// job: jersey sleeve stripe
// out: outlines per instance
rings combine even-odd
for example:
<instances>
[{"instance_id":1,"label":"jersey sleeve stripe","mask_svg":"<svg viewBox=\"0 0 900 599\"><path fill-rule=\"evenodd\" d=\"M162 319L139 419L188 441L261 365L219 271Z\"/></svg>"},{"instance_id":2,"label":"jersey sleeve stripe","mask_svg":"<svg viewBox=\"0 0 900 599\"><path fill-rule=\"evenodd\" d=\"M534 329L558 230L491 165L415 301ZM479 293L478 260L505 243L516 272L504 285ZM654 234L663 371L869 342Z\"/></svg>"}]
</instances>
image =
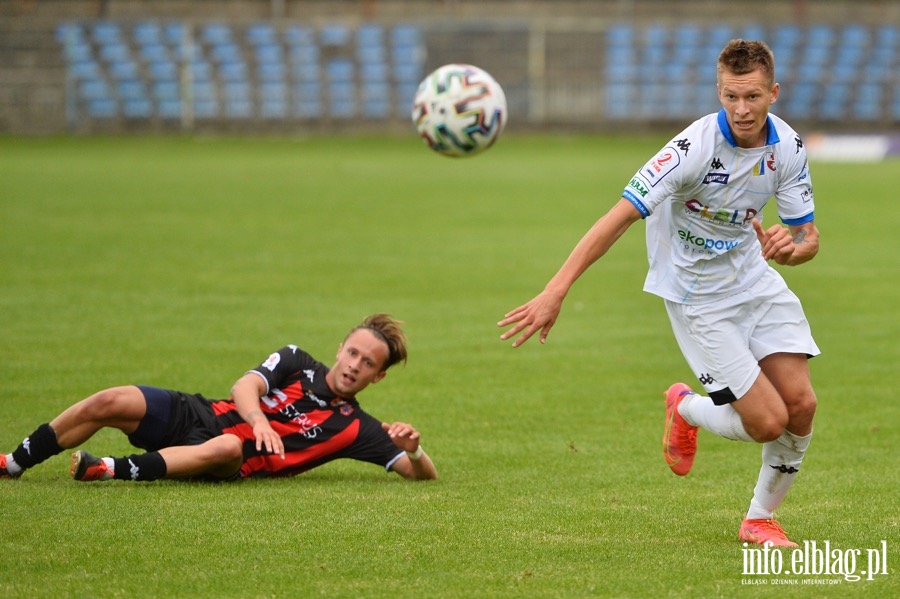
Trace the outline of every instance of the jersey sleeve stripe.
<instances>
[{"instance_id":1,"label":"jersey sleeve stripe","mask_svg":"<svg viewBox=\"0 0 900 599\"><path fill-rule=\"evenodd\" d=\"M814 212L810 212L809 214L802 216L798 218L785 219L781 219L784 224L791 226L798 226L814 221Z\"/></svg>"},{"instance_id":2,"label":"jersey sleeve stripe","mask_svg":"<svg viewBox=\"0 0 900 599\"><path fill-rule=\"evenodd\" d=\"M642 218L646 218L650 215L650 211L638 197L633 193L630 190L626 189L623 193L622 197L631 203L641 214Z\"/></svg>"}]
</instances>

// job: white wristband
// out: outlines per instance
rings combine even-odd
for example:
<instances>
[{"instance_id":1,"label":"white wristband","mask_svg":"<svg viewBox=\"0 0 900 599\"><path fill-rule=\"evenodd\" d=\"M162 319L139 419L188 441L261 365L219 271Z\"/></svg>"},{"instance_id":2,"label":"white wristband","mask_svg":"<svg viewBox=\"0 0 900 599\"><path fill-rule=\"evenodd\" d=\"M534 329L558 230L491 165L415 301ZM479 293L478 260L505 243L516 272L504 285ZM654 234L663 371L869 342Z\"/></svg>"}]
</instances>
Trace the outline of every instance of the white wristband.
<instances>
[{"instance_id":1,"label":"white wristband","mask_svg":"<svg viewBox=\"0 0 900 599\"><path fill-rule=\"evenodd\" d=\"M405 452L408 457L412 460L417 461L421 458L424 452L420 444L415 452L411 452L407 451Z\"/></svg>"}]
</instances>

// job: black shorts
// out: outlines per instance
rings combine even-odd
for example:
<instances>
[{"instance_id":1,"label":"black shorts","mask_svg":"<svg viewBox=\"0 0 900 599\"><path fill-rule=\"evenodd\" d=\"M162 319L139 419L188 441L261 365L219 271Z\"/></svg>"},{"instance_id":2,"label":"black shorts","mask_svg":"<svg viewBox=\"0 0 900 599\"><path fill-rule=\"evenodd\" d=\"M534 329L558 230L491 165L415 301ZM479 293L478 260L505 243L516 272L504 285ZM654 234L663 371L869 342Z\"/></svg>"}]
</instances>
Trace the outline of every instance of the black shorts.
<instances>
[{"instance_id":1,"label":"black shorts","mask_svg":"<svg viewBox=\"0 0 900 599\"><path fill-rule=\"evenodd\" d=\"M128 438L133 446L149 451L155 451L167 447L191 445L197 445L222 434L209 401L201 395L138 385L145 398L147 405L147 412L136 430Z\"/></svg>"}]
</instances>

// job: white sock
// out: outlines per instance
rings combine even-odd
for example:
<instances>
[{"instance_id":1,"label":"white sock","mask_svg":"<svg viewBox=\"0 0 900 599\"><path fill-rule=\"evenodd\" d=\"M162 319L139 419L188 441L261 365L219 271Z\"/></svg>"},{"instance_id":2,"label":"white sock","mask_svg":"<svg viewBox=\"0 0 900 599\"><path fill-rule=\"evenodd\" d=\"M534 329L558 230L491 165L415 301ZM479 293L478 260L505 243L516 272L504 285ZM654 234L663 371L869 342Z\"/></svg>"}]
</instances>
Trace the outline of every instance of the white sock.
<instances>
[{"instance_id":1,"label":"white sock","mask_svg":"<svg viewBox=\"0 0 900 599\"><path fill-rule=\"evenodd\" d=\"M14 476L18 474L23 470L15 461L12 454L6 454L6 458L7 462L6 465L6 469L11 476Z\"/></svg>"},{"instance_id":2,"label":"white sock","mask_svg":"<svg viewBox=\"0 0 900 599\"><path fill-rule=\"evenodd\" d=\"M110 457L103 457L102 460L108 468L108 472L104 475L103 480L111 479L114 475L114 458Z\"/></svg>"},{"instance_id":3,"label":"white sock","mask_svg":"<svg viewBox=\"0 0 900 599\"><path fill-rule=\"evenodd\" d=\"M800 437L786 431L778 439L763 444L762 455L762 466L747 515L747 519L772 518L776 509L782 502L795 478L811 439L812 434Z\"/></svg>"},{"instance_id":4,"label":"white sock","mask_svg":"<svg viewBox=\"0 0 900 599\"><path fill-rule=\"evenodd\" d=\"M733 440L749 442L753 441L752 437L747 433L737 412L731 405L715 405L711 398L697 394L692 394L685 397L679 405L679 413L690 425L699 426L722 437Z\"/></svg>"}]
</instances>

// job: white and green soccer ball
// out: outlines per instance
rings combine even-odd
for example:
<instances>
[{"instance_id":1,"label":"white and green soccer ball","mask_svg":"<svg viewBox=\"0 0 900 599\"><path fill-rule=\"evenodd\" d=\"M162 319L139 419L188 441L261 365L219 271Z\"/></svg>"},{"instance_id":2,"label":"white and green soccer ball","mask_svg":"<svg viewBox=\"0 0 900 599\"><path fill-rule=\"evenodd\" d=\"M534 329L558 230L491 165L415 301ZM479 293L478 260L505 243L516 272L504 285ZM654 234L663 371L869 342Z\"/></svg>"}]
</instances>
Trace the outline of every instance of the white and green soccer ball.
<instances>
[{"instance_id":1,"label":"white and green soccer ball","mask_svg":"<svg viewBox=\"0 0 900 599\"><path fill-rule=\"evenodd\" d=\"M472 156L484 151L495 143L504 129L507 119L507 102L503 89L492 76L482 69L468 64L449 64L436 69L421 82L415 95L412 112L412 120L419 134L429 148L443 155L454 157Z\"/></svg>"}]
</instances>

